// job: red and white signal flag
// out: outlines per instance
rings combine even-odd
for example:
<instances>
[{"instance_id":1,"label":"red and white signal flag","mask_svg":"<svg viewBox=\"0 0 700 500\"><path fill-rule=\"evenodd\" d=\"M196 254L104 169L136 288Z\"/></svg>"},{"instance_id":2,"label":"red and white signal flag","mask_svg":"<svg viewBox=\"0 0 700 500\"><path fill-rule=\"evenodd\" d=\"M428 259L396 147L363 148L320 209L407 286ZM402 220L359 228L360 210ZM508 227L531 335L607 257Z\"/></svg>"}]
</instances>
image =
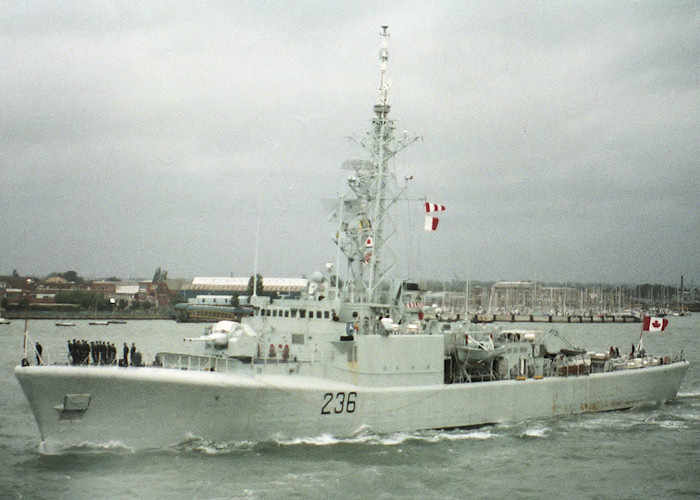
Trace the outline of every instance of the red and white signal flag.
<instances>
[{"instance_id":1,"label":"red and white signal flag","mask_svg":"<svg viewBox=\"0 0 700 500\"><path fill-rule=\"evenodd\" d=\"M425 218L425 223L424 227L426 231L434 231L438 228L439 218L426 215ZM434 212L441 212L446 210L446 207L442 205L426 202L425 203L425 208L426 214Z\"/></svg>"},{"instance_id":2,"label":"red and white signal flag","mask_svg":"<svg viewBox=\"0 0 700 500\"><path fill-rule=\"evenodd\" d=\"M425 222L424 229L427 231L436 231L436 230L438 226L439 220L437 217L425 216Z\"/></svg>"},{"instance_id":3,"label":"red and white signal flag","mask_svg":"<svg viewBox=\"0 0 700 500\"><path fill-rule=\"evenodd\" d=\"M426 213L442 211L445 211L446 207L442 205L426 202L425 203L425 209Z\"/></svg>"}]
</instances>

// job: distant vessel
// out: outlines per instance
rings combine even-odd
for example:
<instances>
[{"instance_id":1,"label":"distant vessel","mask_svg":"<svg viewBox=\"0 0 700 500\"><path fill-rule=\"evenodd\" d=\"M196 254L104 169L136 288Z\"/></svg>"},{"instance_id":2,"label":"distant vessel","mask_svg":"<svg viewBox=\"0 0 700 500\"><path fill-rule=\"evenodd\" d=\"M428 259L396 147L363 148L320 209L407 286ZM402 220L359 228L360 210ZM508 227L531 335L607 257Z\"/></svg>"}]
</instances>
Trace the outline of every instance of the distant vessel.
<instances>
[{"instance_id":1,"label":"distant vessel","mask_svg":"<svg viewBox=\"0 0 700 500\"><path fill-rule=\"evenodd\" d=\"M11 324L11 321L5 318L1 317L0 318L0 325Z\"/></svg>"},{"instance_id":2,"label":"distant vessel","mask_svg":"<svg viewBox=\"0 0 700 500\"><path fill-rule=\"evenodd\" d=\"M71 321L58 321L54 324L57 326L64 327L70 327L75 326L75 323Z\"/></svg>"},{"instance_id":3,"label":"distant vessel","mask_svg":"<svg viewBox=\"0 0 700 500\"><path fill-rule=\"evenodd\" d=\"M367 430L380 433L475 426L499 422L629 408L643 402L659 402L674 398L690 363L679 357L655 357L638 350L635 355L595 354L570 346L549 352L545 333L529 331L481 331L466 321L424 317L420 308L422 290L410 281L390 280L390 272L396 264L388 244L394 232L390 210L395 208L406 187L396 174L392 159L413 140L405 136L397 140L387 98L388 30L383 26L379 94L368 135L358 143L368 151L368 158L344 164L353 171L347 181L350 190L338 200L335 216L338 225L333 237L339 249L337 263L311 276L305 293L298 299L251 296L254 314L239 321L221 321L191 341L203 344L202 354L159 352L151 367L134 367L55 365L29 366L28 354L14 372L29 402L46 447L115 441L132 448L165 447L194 437L213 442L283 439L324 435L350 436ZM346 263L342 287L339 273L340 254Z\"/></svg>"}]
</instances>

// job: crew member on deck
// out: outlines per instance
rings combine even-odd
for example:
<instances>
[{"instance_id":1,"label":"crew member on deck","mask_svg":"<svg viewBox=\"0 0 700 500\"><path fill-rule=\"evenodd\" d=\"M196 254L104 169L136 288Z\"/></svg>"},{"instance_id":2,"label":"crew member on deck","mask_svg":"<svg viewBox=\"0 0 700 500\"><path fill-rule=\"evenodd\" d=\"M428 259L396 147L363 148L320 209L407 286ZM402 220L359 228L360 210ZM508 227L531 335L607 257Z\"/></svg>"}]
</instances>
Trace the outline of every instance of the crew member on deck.
<instances>
[{"instance_id":1,"label":"crew member on deck","mask_svg":"<svg viewBox=\"0 0 700 500\"><path fill-rule=\"evenodd\" d=\"M37 341L35 345L35 346L37 365L42 365L43 363L42 357L43 349L42 345Z\"/></svg>"}]
</instances>

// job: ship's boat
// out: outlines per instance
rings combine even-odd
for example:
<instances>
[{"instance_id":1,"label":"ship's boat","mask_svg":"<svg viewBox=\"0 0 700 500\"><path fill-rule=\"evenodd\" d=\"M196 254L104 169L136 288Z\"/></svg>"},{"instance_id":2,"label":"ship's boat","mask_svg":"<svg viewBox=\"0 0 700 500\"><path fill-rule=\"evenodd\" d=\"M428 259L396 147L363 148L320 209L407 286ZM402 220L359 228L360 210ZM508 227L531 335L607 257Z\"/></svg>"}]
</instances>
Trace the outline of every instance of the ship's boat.
<instances>
[{"instance_id":1,"label":"ship's boat","mask_svg":"<svg viewBox=\"0 0 700 500\"><path fill-rule=\"evenodd\" d=\"M387 78L388 30L383 26L381 36L379 93L368 135L357 142L367 151L367 158L343 163L350 172L347 193L341 196L330 219L337 223L333 238L344 261L342 277L338 263L312 275L304 293L297 298L250 297L251 314L236 321L221 321L197 338L186 340L202 344L200 355L163 349L147 366L90 365L88 361L80 365L35 364L28 354L14 371L36 419L44 445L49 448L81 443L119 442L132 448L167 447L193 437L215 442L287 439L325 435L352 436L359 432L388 432L467 427L500 422L628 408L641 403L674 399L689 364L679 356L652 356L638 350L635 356L598 355L570 345L554 351L547 350L547 334L539 332L480 330L468 321L425 316L420 308L423 292L416 283L391 278L396 262L390 243L396 232L390 210L395 210L411 177L397 175L393 157L417 138L395 136L396 125L390 115ZM445 208L427 203L426 212ZM428 219L425 227L435 228L437 221Z\"/></svg>"}]
</instances>

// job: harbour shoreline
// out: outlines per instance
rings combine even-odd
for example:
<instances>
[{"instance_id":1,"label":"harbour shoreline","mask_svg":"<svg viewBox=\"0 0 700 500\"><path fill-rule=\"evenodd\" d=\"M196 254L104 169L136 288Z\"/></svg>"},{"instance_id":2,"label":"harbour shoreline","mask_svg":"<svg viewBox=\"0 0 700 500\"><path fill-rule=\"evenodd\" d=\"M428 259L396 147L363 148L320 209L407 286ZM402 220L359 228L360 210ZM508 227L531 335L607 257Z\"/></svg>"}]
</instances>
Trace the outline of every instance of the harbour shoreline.
<instances>
[{"instance_id":1,"label":"harbour shoreline","mask_svg":"<svg viewBox=\"0 0 700 500\"><path fill-rule=\"evenodd\" d=\"M140 312L136 313L124 312L125 313L113 312L96 314L88 312L63 312L59 313L54 311L28 311L30 312L6 310L1 315L8 320L24 320L25 318L31 320L85 320L89 321L93 320L175 320L175 314L173 310L168 310L149 313Z\"/></svg>"}]
</instances>

